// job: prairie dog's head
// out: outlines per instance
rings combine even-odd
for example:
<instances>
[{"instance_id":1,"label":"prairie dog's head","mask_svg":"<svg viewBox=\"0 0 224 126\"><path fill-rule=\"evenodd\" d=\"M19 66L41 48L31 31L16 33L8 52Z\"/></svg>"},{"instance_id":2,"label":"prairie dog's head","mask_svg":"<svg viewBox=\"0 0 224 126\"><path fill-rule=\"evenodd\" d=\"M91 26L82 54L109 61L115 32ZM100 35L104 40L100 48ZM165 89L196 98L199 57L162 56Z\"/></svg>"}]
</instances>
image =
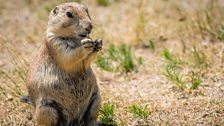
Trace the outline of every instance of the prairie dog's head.
<instances>
[{"instance_id":1,"label":"prairie dog's head","mask_svg":"<svg viewBox=\"0 0 224 126\"><path fill-rule=\"evenodd\" d=\"M50 35L64 37L69 37L81 39L89 36L90 32L91 34L92 24L91 19L89 15L87 7L84 6L84 5L73 2L69 2L71 3L66 3L56 6L50 13L47 30L47 37L52 36Z\"/></svg>"}]
</instances>

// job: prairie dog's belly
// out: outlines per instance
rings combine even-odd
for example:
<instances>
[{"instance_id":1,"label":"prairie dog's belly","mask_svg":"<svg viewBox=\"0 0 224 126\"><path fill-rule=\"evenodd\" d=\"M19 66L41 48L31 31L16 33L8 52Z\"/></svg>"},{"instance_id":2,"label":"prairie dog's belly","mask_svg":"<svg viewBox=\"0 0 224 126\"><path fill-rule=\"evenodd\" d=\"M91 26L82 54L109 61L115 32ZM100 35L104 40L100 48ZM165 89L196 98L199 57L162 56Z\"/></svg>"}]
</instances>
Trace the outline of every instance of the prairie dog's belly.
<instances>
[{"instance_id":1,"label":"prairie dog's belly","mask_svg":"<svg viewBox=\"0 0 224 126\"><path fill-rule=\"evenodd\" d=\"M53 73L55 72L50 72L44 76L43 77L40 82L44 82L42 83L38 83L39 87L38 89L39 94L39 98L37 99L50 99L54 100L59 104L62 106L65 111L65 114L69 116L70 118L77 117L83 114L87 107L89 103L89 101L92 95L96 85L96 80L92 70L88 71L85 71L80 73L68 74L62 73L58 71L56 72L57 74Z\"/></svg>"},{"instance_id":2,"label":"prairie dog's belly","mask_svg":"<svg viewBox=\"0 0 224 126\"><path fill-rule=\"evenodd\" d=\"M90 99L93 91L91 86L85 86L88 87L84 89L80 89L79 87L74 86L70 86L66 87L63 87L59 88L57 87L53 89L45 89L47 90L45 91L50 93L46 93L44 97L43 95L42 98L45 98L54 100L63 107L68 115L72 117L76 116L81 115L87 106ZM50 91L47 91L48 90ZM74 115L75 114L77 115Z\"/></svg>"}]
</instances>

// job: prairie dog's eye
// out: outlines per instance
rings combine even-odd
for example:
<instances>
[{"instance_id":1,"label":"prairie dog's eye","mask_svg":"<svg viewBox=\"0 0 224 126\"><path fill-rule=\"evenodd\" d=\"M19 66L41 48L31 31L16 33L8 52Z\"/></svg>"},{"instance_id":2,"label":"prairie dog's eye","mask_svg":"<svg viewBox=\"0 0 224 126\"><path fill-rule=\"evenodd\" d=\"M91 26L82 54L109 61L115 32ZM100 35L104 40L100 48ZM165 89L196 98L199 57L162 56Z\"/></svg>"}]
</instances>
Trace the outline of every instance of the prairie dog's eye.
<instances>
[{"instance_id":1,"label":"prairie dog's eye","mask_svg":"<svg viewBox=\"0 0 224 126\"><path fill-rule=\"evenodd\" d=\"M67 17L72 18L74 17L72 13L70 12L66 12Z\"/></svg>"}]
</instances>

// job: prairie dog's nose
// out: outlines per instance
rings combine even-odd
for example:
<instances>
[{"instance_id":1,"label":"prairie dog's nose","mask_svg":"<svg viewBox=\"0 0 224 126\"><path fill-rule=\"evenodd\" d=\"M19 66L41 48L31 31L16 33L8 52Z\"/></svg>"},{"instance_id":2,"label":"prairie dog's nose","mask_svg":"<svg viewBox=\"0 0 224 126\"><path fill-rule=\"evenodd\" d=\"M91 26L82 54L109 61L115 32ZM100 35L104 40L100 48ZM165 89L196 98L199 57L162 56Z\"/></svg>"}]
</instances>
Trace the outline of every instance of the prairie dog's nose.
<instances>
[{"instance_id":1,"label":"prairie dog's nose","mask_svg":"<svg viewBox=\"0 0 224 126\"><path fill-rule=\"evenodd\" d=\"M86 31L90 32L91 31L93 27L91 23L87 23L84 28L85 28Z\"/></svg>"}]
</instances>

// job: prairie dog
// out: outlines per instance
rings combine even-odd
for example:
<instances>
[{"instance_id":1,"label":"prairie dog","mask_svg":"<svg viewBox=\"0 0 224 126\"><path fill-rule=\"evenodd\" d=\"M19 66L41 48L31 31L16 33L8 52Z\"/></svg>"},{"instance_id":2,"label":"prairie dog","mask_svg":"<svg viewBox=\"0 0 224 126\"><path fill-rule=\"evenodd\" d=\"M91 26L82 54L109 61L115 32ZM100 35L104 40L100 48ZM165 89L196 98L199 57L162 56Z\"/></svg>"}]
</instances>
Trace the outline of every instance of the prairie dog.
<instances>
[{"instance_id":1,"label":"prairie dog","mask_svg":"<svg viewBox=\"0 0 224 126\"><path fill-rule=\"evenodd\" d=\"M98 115L100 104L100 95L95 76L90 65L96 56L97 52L101 50L102 46L102 40L98 39L94 41L89 37L92 29L92 24L90 16L86 7L85 6L74 2L66 3L56 6L50 13L46 34L46 38L45 42L31 64L28 74L28 81L27 85L28 93L28 98L34 107L35 109L35 119L36 125L55 126L91 126L100 125L100 122L96 121Z\"/></svg>"}]
</instances>

